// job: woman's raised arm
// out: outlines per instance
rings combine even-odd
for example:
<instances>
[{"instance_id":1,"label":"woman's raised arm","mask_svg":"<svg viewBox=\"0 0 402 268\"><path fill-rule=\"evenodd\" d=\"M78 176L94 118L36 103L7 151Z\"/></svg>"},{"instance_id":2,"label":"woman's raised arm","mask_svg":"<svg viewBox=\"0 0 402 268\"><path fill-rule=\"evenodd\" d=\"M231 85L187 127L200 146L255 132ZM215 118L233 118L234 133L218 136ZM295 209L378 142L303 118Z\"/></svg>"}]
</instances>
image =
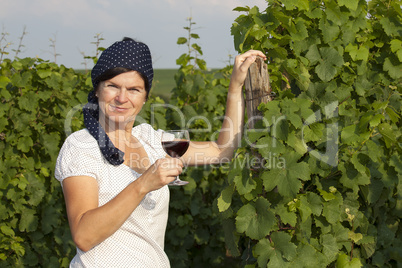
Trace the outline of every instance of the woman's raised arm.
<instances>
[{"instance_id":1,"label":"woman's raised arm","mask_svg":"<svg viewBox=\"0 0 402 268\"><path fill-rule=\"evenodd\" d=\"M254 63L257 57L262 57L266 61L266 57L261 51L251 50L243 54L236 56L228 92L225 114L222 126L217 141L203 142L192 141L188 150L182 158L185 164L190 165L194 165L215 164L230 161L233 155L233 153L241 139L243 127L244 127L244 113L245 107L243 93L243 87L247 74L247 72L252 63Z\"/></svg>"}]
</instances>

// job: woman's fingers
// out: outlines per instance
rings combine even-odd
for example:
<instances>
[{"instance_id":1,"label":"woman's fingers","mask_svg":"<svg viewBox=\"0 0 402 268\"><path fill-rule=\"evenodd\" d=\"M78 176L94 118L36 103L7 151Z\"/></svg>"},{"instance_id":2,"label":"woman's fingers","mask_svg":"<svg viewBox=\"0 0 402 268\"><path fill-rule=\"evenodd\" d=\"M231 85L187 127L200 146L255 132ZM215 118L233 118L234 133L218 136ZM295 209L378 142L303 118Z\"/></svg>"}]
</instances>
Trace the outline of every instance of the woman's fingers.
<instances>
[{"instance_id":1,"label":"woman's fingers","mask_svg":"<svg viewBox=\"0 0 402 268\"><path fill-rule=\"evenodd\" d=\"M160 180L163 184L167 179L170 180L175 177L179 175L182 172L183 168L183 164L181 160L174 158L164 158L162 159L158 159L152 167L152 173L157 176L156 180Z\"/></svg>"},{"instance_id":2,"label":"woman's fingers","mask_svg":"<svg viewBox=\"0 0 402 268\"><path fill-rule=\"evenodd\" d=\"M267 58L263 52L256 50L250 50L240 55L236 56L232 76L232 83L235 83L236 86L243 86L245 78L246 78L247 72L252 63L254 63L257 57L262 57L265 61Z\"/></svg>"},{"instance_id":3,"label":"woman's fingers","mask_svg":"<svg viewBox=\"0 0 402 268\"><path fill-rule=\"evenodd\" d=\"M141 182L146 192L153 191L159 189L174 180L176 176L180 175L183 170L183 164L181 160L174 158L163 158L157 160L148 170L141 175Z\"/></svg>"},{"instance_id":4,"label":"woman's fingers","mask_svg":"<svg viewBox=\"0 0 402 268\"><path fill-rule=\"evenodd\" d=\"M257 56L261 57L265 60L267 59L266 55L260 51L256 50L250 50L238 56L237 55L235 65L241 66L245 63L249 64L247 65L249 66L256 60Z\"/></svg>"}]
</instances>

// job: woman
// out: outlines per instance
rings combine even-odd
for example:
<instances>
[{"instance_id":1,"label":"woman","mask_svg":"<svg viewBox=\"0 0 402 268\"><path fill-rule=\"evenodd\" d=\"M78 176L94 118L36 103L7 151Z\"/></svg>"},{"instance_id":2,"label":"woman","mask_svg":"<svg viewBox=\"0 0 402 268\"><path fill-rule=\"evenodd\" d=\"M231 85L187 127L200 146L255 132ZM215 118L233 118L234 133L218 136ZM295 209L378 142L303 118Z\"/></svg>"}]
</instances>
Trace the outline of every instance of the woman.
<instances>
[{"instance_id":1,"label":"woman","mask_svg":"<svg viewBox=\"0 0 402 268\"><path fill-rule=\"evenodd\" d=\"M127 38L113 44L103 52L91 73L94 91L89 94L88 104L83 108L85 129L76 132L68 137L60 151L56 166L55 176L62 184L70 227L73 239L77 247L77 253L69 267L169 267L169 261L163 249L168 213L169 191L167 184L171 182L182 172L183 162L192 165L217 163L222 159L230 159L243 126L244 108L242 88L248 68L258 56L265 58L264 54L258 51L250 51L236 57L227 99L226 116L223 122L222 129L216 142L191 142L188 150L181 159L168 158L161 147L161 131L156 131L148 124L142 124L133 128L136 117L147 99L152 83L153 73L150 51L146 45Z\"/></svg>"}]
</instances>

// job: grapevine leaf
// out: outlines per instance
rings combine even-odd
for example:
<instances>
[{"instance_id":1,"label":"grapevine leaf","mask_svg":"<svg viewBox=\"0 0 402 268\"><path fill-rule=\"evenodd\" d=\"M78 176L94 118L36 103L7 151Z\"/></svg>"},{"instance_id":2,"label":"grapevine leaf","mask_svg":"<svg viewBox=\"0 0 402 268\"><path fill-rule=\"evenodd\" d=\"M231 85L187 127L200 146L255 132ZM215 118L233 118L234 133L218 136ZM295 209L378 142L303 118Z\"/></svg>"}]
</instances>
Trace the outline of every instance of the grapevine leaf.
<instances>
[{"instance_id":1,"label":"grapevine leaf","mask_svg":"<svg viewBox=\"0 0 402 268\"><path fill-rule=\"evenodd\" d=\"M59 149L60 136L58 133L52 132L54 133L47 134L47 133L42 135L41 137L42 143L48 152L50 156L56 157Z\"/></svg>"},{"instance_id":2,"label":"grapevine leaf","mask_svg":"<svg viewBox=\"0 0 402 268\"><path fill-rule=\"evenodd\" d=\"M369 187L369 191L367 196L367 200L369 203L370 204L375 204L379 199L382 193L384 186L384 185L381 180L379 180L372 178Z\"/></svg>"},{"instance_id":3,"label":"grapevine leaf","mask_svg":"<svg viewBox=\"0 0 402 268\"><path fill-rule=\"evenodd\" d=\"M322 209L323 209L322 200L318 195L312 192L308 192L310 193L307 193L307 200L312 212L315 216L317 216L321 215Z\"/></svg>"},{"instance_id":4,"label":"grapevine leaf","mask_svg":"<svg viewBox=\"0 0 402 268\"><path fill-rule=\"evenodd\" d=\"M382 136L387 148L390 148L396 141L396 139L394 131L392 130L392 126L387 123L383 123L378 126L378 129Z\"/></svg>"},{"instance_id":5,"label":"grapevine leaf","mask_svg":"<svg viewBox=\"0 0 402 268\"><path fill-rule=\"evenodd\" d=\"M291 32L292 39L295 41L300 41L305 39L308 37L308 33L307 28L305 24L302 20L299 20L295 25L294 31ZM303 1L297 0L297 2L301 2Z\"/></svg>"},{"instance_id":6,"label":"grapevine leaf","mask_svg":"<svg viewBox=\"0 0 402 268\"><path fill-rule=\"evenodd\" d=\"M338 244L338 248L342 247L340 246L342 245L346 247L348 247L350 244L350 240L348 240L348 232L351 231L347 228L343 226L341 222L337 222L337 223L332 225L332 229L331 232L334 236Z\"/></svg>"},{"instance_id":7,"label":"grapevine leaf","mask_svg":"<svg viewBox=\"0 0 402 268\"><path fill-rule=\"evenodd\" d=\"M327 191L321 190L319 188L319 191L322 197L326 201L332 200L336 198L335 194L331 193L332 192L328 193Z\"/></svg>"},{"instance_id":8,"label":"grapevine leaf","mask_svg":"<svg viewBox=\"0 0 402 268\"><path fill-rule=\"evenodd\" d=\"M269 267L289 267L288 261L292 261L296 257L297 253L296 249L297 249L296 245L290 241L291 237L289 234L282 232L274 232L271 236L272 243L267 239L263 239L258 242L256 246L255 251L258 257L257 262L258 260L259 267L267 267L267 262Z\"/></svg>"},{"instance_id":9,"label":"grapevine leaf","mask_svg":"<svg viewBox=\"0 0 402 268\"><path fill-rule=\"evenodd\" d=\"M300 202L298 207L300 214L302 223L303 221L304 223L307 219L312 213L311 209L308 203L306 196L304 196L304 195L300 197L299 202Z\"/></svg>"},{"instance_id":10,"label":"grapevine leaf","mask_svg":"<svg viewBox=\"0 0 402 268\"><path fill-rule=\"evenodd\" d=\"M392 64L391 60L388 58L386 58L383 65L384 71L387 71L391 78L396 79L400 79L402 76L401 69L402 71L402 64L396 66Z\"/></svg>"},{"instance_id":11,"label":"grapevine leaf","mask_svg":"<svg viewBox=\"0 0 402 268\"><path fill-rule=\"evenodd\" d=\"M370 121L370 127L374 127L378 126L381 122L381 121L385 119L384 115L382 114L376 114ZM388 106L387 109L389 108Z\"/></svg>"},{"instance_id":12,"label":"grapevine leaf","mask_svg":"<svg viewBox=\"0 0 402 268\"><path fill-rule=\"evenodd\" d=\"M287 117L285 118L291 122L296 128L300 128L302 125L303 124L301 119L299 115L295 114L299 109L299 108L295 103L294 101L288 100L285 99L281 104L283 114Z\"/></svg>"},{"instance_id":13,"label":"grapevine leaf","mask_svg":"<svg viewBox=\"0 0 402 268\"><path fill-rule=\"evenodd\" d=\"M212 109L216 109L217 103L218 103L218 99L216 95L214 94L207 94L205 97L205 101L208 107L210 107Z\"/></svg>"},{"instance_id":14,"label":"grapevine leaf","mask_svg":"<svg viewBox=\"0 0 402 268\"><path fill-rule=\"evenodd\" d=\"M402 41L397 39L393 39L395 40L391 40L390 43L390 47L392 52L395 52L402 49Z\"/></svg>"},{"instance_id":15,"label":"grapevine leaf","mask_svg":"<svg viewBox=\"0 0 402 268\"><path fill-rule=\"evenodd\" d=\"M359 0L338 0L339 5L343 6L347 6L346 7L352 10L356 10L358 6Z\"/></svg>"},{"instance_id":16,"label":"grapevine leaf","mask_svg":"<svg viewBox=\"0 0 402 268\"><path fill-rule=\"evenodd\" d=\"M320 21L319 27L323 34L323 37L325 42L330 42L333 40L334 40L339 36L340 30L339 26L334 24L332 21L329 21L323 18Z\"/></svg>"},{"instance_id":17,"label":"grapevine leaf","mask_svg":"<svg viewBox=\"0 0 402 268\"><path fill-rule=\"evenodd\" d=\"M262 28L257 24L254 24L252 28L251 27L250 35L252 35L256 40L260 40L264 38L265 37L267 33L266 29Z\"/></svg>"},{"instance_id":18,"label":"grapevine leaf","mask_svg":"<svg viewBox=\"0 0 402 268\"><path fill-rule=\"evenodd\" d=\"M280 205L276 206L274 210L273 210L281 219L284 224L291 224L289 225L294 226L296 225L297 217L295 212L291 211L289 211L288 207L284 204L278 204Z\"/></svg>"},{"instance_id":19,"label":"grapevine leaf","mask_svg":"<svg viewBox=\"0 0 402 268\"><path fill-rule=\"evenodd\" d=\"M337 195L336 195L335 199L330 200L324 203L322 214L327 220L329 223L334 224L339 221L341 216L339 212L342 204L343 203L341 198Z\"/></svg>"},{"instance_id":20,"label":"grapevine leaf","mask_svg":"<svg viewBox=\"0 0 402 268\"><path fill-rule=\"evenodd\" d=\"M298 154L303 155L306 153L307 153L307 146L301 139L297 138L295 133L293 130L289 135L288 137L287 144L293 148Z\"/></svg>"},{"instance_id":21,"label":"grapevine leaf","mask_svg":"<svg viewBox=\"0 0 402 268\"><path fill-rule=\"evenodd\" d=\"M43 184L38 177L34 172L26 172L25 177L28 182L28 186L27 190L30 192L35 193L34 195L31 195L28 201L28 204L32 206L37 206L42 200L46 193L46 190Z\"/></svg>"},{"instance_id":22,"label":"grapevine leaf","mask_svg":"<svg viewBox=\"0 0 402 268\"><path fill-rule=\"evenodd\" d=\"M13 229L8 226L4 225L0 227L1 232L7 236L13 237L14 235L15 237L15 233Z\"/></svg>"},{"instance_id":23,"label":"grapevine leaf","mask_svg":"<svg viewBox=\"0 0 402 268\"><path fill-rule=\"evenodd\" d=\"M280 117L274 124L271 132L273 137L277 138L275 139L283 140L283 141L287 140L289 131L289 126L288 122L285 117Z\"/></svg>"},{"instance_id":24,"label":"grapevine leaf","mask_svg":"<svg viewBox=\"0 0 402 268\"><path fill-rule=\"evenodd\" d=\"M20 109L24 109L28 111L33 112L35 111L38 105L38 95L33 92L29 92L23 96L20 97L18 102L19 106Z\"/></svg>"},{"instance_id":25,"label":"grapevine leaf","mask_svg":"<svg viewBox=\"0 0 402 268\"><path fill-rule=\"evenodd\" d=\"M359 157L360 154L358 153L356 153L352 156L351 161L354 165L355 169L361 173L361 174L366 175L368 170L364 165L360 162Z\"/></svg>"},{"instance_id":26,"label":"grapevine leaf","mask_svg":"<svg viewBox=\"0 0 402 268\"><path fill-rule=\"evenodd\" d=\"M389 165L395 167L395 170L400 174L402 174L402 165L401 156L397 154L395 154L391 156L389 164L391 164Z\"/></svg>"},{"instance_id":27,"label":"grapevine leaf","mask_svg":"<svg viewBox=\"0 0 402 268\"><path fill-rule=\"evenodd\" d=\"M268 161L267 168L270 168L278 166L274 164L272 160L273 159L278 155L282 154L287 151L286 150L286 146L280 141L272 137L267 136L262 138L258 140L256 146L257 144L258 152Z\"/></svg>"},{"instance_id":28,"label":"grapevine leaf","mask_svg":"<svg viewBox=\"0 0 402 268\"><path fill-rule=\"evenodd\" d=\"M243 12L247 12L251 9L248 7L237 7L232 10L234 11Z\"/></svg>"},{"instance_id":29,"label":"grapevine leaf","mask_svg":"<svg viewBox=\"0 0 402 268\"><path fill-rule=\"evenodd\" d=\"M9 91L5 88L1 88L0 93L0 95L4 97L6 99L4 100L9 100L12 96Z\"/></svg>"},{"instance_id":30,"label":"grapevine leaf","mask_svg":"<svg viewBox=\"0 0 402 268\"><path fill-rule=\"evenodd\" d=\"M308 100L304 99L299 99L300 98L296 99L296 101L297 106L300 108L300 113L302 117L303 120L305 120L310 117L313 117L311 121L313 122L316 120L315 115L315 114L311 108L311 106L312 102Z\"/></svg>"},{"instance_id":31,"label":"grapevine leaf","mask_svg":"<svg viewBox=\"0 0 402 268\"><path fill-rule=\"evenodd\" d=\"M355 61L359 60L368 61L369 51L366 47L360 47L359 49L356 45L350 44L345 48L345 52L348 52L353 60Z\"/></svg>"},{"instance_id":32,"label":"grapevine leaf","mask_svg":"<svg viewBox=\"0 0 402 268\"><path fill-rule=\"evenodd\" d=\"M310 141L319 141L322 137L324 133L325 125L321 123L316 122L316 123L309 124L306 128L304 125L303 130L303 136L304 140L303 143L306 143Z\"/></svg>"},{"instance_id":33,"label":"grapevine leaf","mask_svg":"<svg viewBox=\"0 0 402 268\"><path fill-rule=\"evenodd\" d=\"M309 244L302 244L297 246L297 256L293 261L291 266L289 267L319 267L320 265L320 256L322 259L321 253L317 251L314 247Z\"/></svg>"},{"instance_id":34,"label":"grapevine leaf","mask_svg":"<svg viewBox=\"0 0 402 268\"><path fill-rule=\"evenodd\" d=\"M310 10L310 11L305 13L309 18L314 19L318 19L322 18L323 12L321 9L322 8L313 8L315 9Z\"/></svg>"},{"instance_id":35,"label":"grapevine leaf","mask_svg":"<svg viewBox=\"0 0 402 268\"><path fill-rule=\"evenodd\" d=\"M352 240L355 243L359 242L363 237L364 236L360 233L356 233L352 231L349 231L348 234L348 238Z\"/></svg>"},{"instance_id":36,"label":"grapevine leaf","mask_svg":"<svg viewBox=\"0 0 402 268\"><path fill-rule=\"evenodd\" d=\"M36 215L35 216L36 212L34 209L30 209L26 208L22 211L21 216L21 217L19 225L19 230L22 232L26 231L29 232L35 231L37 228L38 223L38 219Z\"/></svg>"},{"instance_id":37,"label":"grapevine leaf","mask_svg":"<svg viewBox=\"0 0 402 268\"><path fill-rule=\"evenodd\" d=\"M314 46L311 46L306 54L306 58L309 60L311 65L315 65L317 63L321 61L321 56L319 51L316 45L312 45Z\"/></svg>"},{"instance_id":38,"label":"grapevine leaf","mask_svg":"<svg viewBox=\"0 0 402 268\"><path fill-rule=\"evenodd\" d=\"M327 18L335 23L335 24L340 25L342 24L342 13L338 4L334 1L332 2L330 2L326 3L326 12Z\"/></svg>"},{"instance_id":39,"label":"grapevine leaf","mask_svg":"<svg viewBox=\"0 0 402 268\"><path fill-rule=\"evenodd\" d=\"M261 130L249 129L251 130L246 130L245 135L247 139L248 144L252 144L256 142L261 137L266 135L266 130Z\"/></svg>"},{"instance_id":40,"label":"grapevine leaf","mask_svg":"<svg viewBox=\"0 0 402 268\"><path fill-rule=\"evenodd\" d=\"M291 238L292 238L289 234L282 232L275 232L271 234L271 238L273 242L275 250L279 251L283 257L289 261L293 261L291 260L294 259L297 254L296 248L297 249L296 245L291 242Z\"/></svg>"},{"instance_id":41,"label":"grapevine leaf","mask_svg":"<svg viewBox=\"0 0 402 268\"><path fill-rule=\"evenodd\" d=\"M400 27L397 27L400 25L400 21L397 19L386 17L385 16L380 19L380 23L382 26L387 35L391 36L394 35L400 35Z\"/></svg>"},{"instance_id":42,"label":"grapevine leaf","mask_svg":"<svg viewBox=\"0 0 402 268\"><path fill-rule=\"evenodd\" d=\"M267 191L271 191L277 186L279 194L285 197L292 198L296 196L302 186L302 185L299 179L306 180L310 180L310 170L308 164L304 162L298 163L299 155L295 153L288 153L284 158L284 162L286 166L282 168L275 167L269 171L265 171L262 175L263 183Z\"/></svg>"},{"instance_id":43,"label":"grapevine leaf","mask_svg":"<svg viewBox=\"0 0 402 268\"><path fill-rule=\"evenodd\" d=\"M321 236L321 239L323 247L322 253L325 255L329 263L335 260L337 255L338 255L338 248L336 240L331 234L325 234Z\"/></svg>"},{"instance_id":44,"label":"grapevine leaf","mask_svg":"<svg viewBox=\"0 0 402 268\"><path fill-rule=\"evenodd\" d=\"M269 240L264 238L265 239L260 240L255 247L255 253L257 257L257 260L259 267L267 267L268 260L269 260L274 253L273 254L274 249L271 245L270 241Z\"/></svg>"},{"instance_id":45,"label":"grapevine leaf","mask_svg":"<svg viewBox=\"0 0 402 268\"><path fill-rule=\"evenodd\" d=\"M52 72L51 69L39 69L37 72L38 76L43 79L48 77L51 76Z\"/></svg>"},{"instance_id":46,"label":"grapevine leaf","mask_svg":"<svg viewBox=\"0 0 402 268\"><path fill-rule=\"evenodd\" d=\"M236 227L232 219L225 219L222 224L225 235L225 244L230 252L232 256L236 257L240 255L240 252L238 248L238 243L239 237L235 235Z\"/></svg>"},{"instance_id":47,"label":"grapevine leaf","mask_svg":"<svg viewBox=\"0 0 402 268\"><path fill-rule=\"evenodd\" d=\"M327 82L333 79L337 73L337 68L335 67L339 67L342 66L344 62L342 57L339 53L338 51L331 47L322 47L324 48L320 48L320 53L322 58L320 62L316 67L315 69L317 73L318 76L325 82Z\"/></svg>"},{"instance_id":48,"label":"grapevine leaf","mask_svg":"<svg viewBox=\"0 0 402 268\"><path fill-rule=\"evenodd\" d=\"M182 44L186 44L187 43L187 39L183 37L180 37L179 39L178 37L177 44L181 45Z\"/></svg>"},{"instance_id":49,"label":"grapevine leaf","mask_svg":"<svg viewBox=\"0 0 402 268\"><path fill-rule=\"evenodd\" d=\"M388 107L385 109L388 115L392 121L392 122L397 123L399 121L400 117L392 108Z\"/></svg>"},{"instance_id":50,"label":"grapevine leaf","mask_svg":"<svg viewBox=\"0 0 402 268\"><path fill-rule=\"evenodd\" d=\"M220 195L218 198L217 203L219 211L222 212L226 211L230 206L232 201L232 197L234 190L234 186L233 184L228 186L220 193Z\"/></svg>"},{"instance_id":51,"label":"grapevine leaf","mask_svg":"<svg viewBox=\"0 0 402 268\"><path fill-rule=\"evenodd\" d=\"M17 149L23 152L29 152L29 151L33 145L33 141L32 141L31 137L30 137L24 136L26 137L21 137L18 141Z\"/></svg>"},{"instance_id":52,"label":"grapevine leaf","mask_svg":"<svg viewBox=\"0 0 402 268\"><path fill-rule=\"evenodd\" d=\"M230 166L231 167L228 176L228 181L230 185L234 180L235 177L238 176L239 173L241 173L244 167L247 160L248 159L243 156L245 155L240 154L235 157Z\"/></svg>"},{"instance_id":53,"label":"grapevine leaf","mask_svg":"<svg viewBox=\"0 0 402 268\"><path fill-rule=\"evenodd\" d=\"M362 249L363 257L364 255L366 259L370 258L374 253L376 251L376 247L375 242L371 242L373 243L366 243L362 244Z\"/></svg>"},{"instance_id":54,"label":"grapevine leaf","mask_svg":"<svg viewBox=\"0 0 402 268\"><path fill-rule=\"evenodd\" d=\"M275 215L271 212L270 207L270 202L260 196L255 203L249 203L240 208L237 214L236 221L236 227L238 232L244 233L251 238L259 240L269 234L276 222Z\"/></svg>"},{"instance_id":55,"label":"grapevine leaf","mask_svg":"<svg viewBox=\"0 0 402 268\"><path fill-rule=\"evenodd\" d=\"M360 141L360 137L357 133L357 127L356 125L353 125L345 127L342 129L341 136L342 142L346 144L352 144Z\"/></svg>"},{"instance_id":56,"label":"grapevine leaf","mask_svg":"<svg viewBox=\"0 0 402 268\"><path fill-rule=\"evenodd\" d=\"M338 169L343 172L342 173L342 177L338 180L346 187L352 189L356 192L359 188L359 185L368 185L370 182L370 176L364 173L360 173L356 170L354 165L351 163L343 163L343 162L339 164ZM360 164L357 165L359 165L362 170L363 168Z\"/></svg>"},{"instance_id":57,"label":"grapevine leaf","mask_svg":"<svg viewBox=\"0 0 402 268\"><path fill-rule=\"evenodd\" d=\"M245 195L249 193L256 188L256 183L255 181L250 174L250 173L249 169L246 169L246 168L242 170L242 172L234 177L234 183L236 187L236 188L240 195Z\"/></svg>"},{"instance_id":58,"label":"grapevine leaf","mask_svg":"<svg viewBox=\"0 0 402 268\"><path fill-rule=\"evenodd\" d=\"M276 232L271 235L272 243L267 239L260 240L256 246L255 251L258 257L257 260L259 267L290 267L289 263L285 260L294 259L296 252L296 246L290 242L290 237L288 234L280 232Z\"/></svg>"},{"instance_id":59,"label":"grapevine leaf","mask_svg":"<svg viewBox=\"0 0 402 268\"><path fill-rule=\"evenodd\" d=\"M189 105L187 105L183 107L183 114L185 115L186 121L192 122L189 120L192 119L199 115L198 114L195 110L193 106Z\"/></svg>"},{"instance_id":60,"label":"grapevine leaf","mask_svg":"<svg viewBox=\"0 0 402 268\"><path fill-rule=\"evenodd\" d=\"M275 123L277 117L281 116L281 113L280 102L275 100L264 104L263 102L260 106L262 110L264 113L264 118L266 118L270 125L274 124L274 121Z\"/></svg>"},{"instance_id":61,"label":"grapevine leaf","mask_svg":"<svg viewBox=\"0 0 402 268\"><path fill-rule=\"evenodd\" d=\"M5 97L7 99L11 97L10 93L6 90L6 86L12 81L7 77L2 75L1 77L0 75L0 88L2 89L1 93L2 92L3 97ZM3 89L4 89L4 93L7 94L6 96L4 95L3 94Z\"/></svg>"},{"instance_id":62,"label":"grapevine leaf","mask_svg":"<svg viewBox=\"0 0 402 268\"><path fill-rule=\"evenodd\" d=\"M287 10L292 10L296 8L297 8L300 10L309 10L309 1L307 0L284 0L282 1L284 5Z\"/></svg>"},{"instance_id":63,"label":"grapevine leaf","mask_svg":"<svg viewBox=\"0 0 402 268\"><path fill-rule=\"evenodd\" d=\"M344 253L343 253L338 256L336 264L336 267L345 268L359 268L363 266L359 258L353 258L351 261L349 256Z\"/></svg>"},{"instance_id":64,"label":"grapevine leaf","mask_svg":"<svg viewBox=\"0 0 402 268\"><path fill-rule=\"evenodd\" d=\"M43 213L41 222L41 226L44 234L48 234L52 232L57 227L59 223L59 219L55 218L54 215L58 213L61 213L53 206L46 206Z\"/></svg>"},{"instance_id":65,"label":"grapevine leaf","mask_svg":"<svg viewBox=\"0 0 402 268\"><path fill-rule=\"evenodd\" d=\"M10 249L15 252L13 253L19 256L24 256L25 254L25 249L22 244L23 243L12 243Z\"/></svg>"}]
</instances>

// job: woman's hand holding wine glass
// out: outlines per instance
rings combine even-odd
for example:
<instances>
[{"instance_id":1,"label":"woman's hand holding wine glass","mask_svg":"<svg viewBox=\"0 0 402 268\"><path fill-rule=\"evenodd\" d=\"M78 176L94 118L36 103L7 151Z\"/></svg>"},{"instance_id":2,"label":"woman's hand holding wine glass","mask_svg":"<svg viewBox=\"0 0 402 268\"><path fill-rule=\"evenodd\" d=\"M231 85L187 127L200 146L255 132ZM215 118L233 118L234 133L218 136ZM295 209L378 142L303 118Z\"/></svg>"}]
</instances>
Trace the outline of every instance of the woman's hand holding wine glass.
<instances>
[{"instance_id":1,"label":"woman's hand holding wine glass","mask_svg":"<svg viewBox=\"0 0 402 268\"><path fill-rule=\"evenodd\" d=\"M170 156L174 158L179 158L184 155L187 150L189 146L189 134L187 130L172 130L163 132L162 137L162 146L166 153ZM177 186L184 185L188 184L188 182L180 180L178 175L175 180L168 185L173 185Z\"/></svg>"}]
</instances>

